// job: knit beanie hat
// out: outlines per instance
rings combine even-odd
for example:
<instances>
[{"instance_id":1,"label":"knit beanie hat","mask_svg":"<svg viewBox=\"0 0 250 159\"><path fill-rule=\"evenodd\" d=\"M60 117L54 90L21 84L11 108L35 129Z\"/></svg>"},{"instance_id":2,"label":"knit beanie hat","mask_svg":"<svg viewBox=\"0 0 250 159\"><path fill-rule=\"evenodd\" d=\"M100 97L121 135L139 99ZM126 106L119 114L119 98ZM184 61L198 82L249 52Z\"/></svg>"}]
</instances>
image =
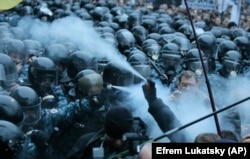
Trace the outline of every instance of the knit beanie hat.
<instances>
[{"instance_id":1,"label":"knit beanie hat","mask_svg":"<svg viewBox=\"0 0 250 159\"><path fill-rule=\"evenodd\" d=\"M104 125L104 129L107 135L113 138L117 139L121 139L123 134L131 131L133 126L133 117L131 113L127 108L118 106L120 107L114 107L107 112Z\"/></svg>"}]
</instances>

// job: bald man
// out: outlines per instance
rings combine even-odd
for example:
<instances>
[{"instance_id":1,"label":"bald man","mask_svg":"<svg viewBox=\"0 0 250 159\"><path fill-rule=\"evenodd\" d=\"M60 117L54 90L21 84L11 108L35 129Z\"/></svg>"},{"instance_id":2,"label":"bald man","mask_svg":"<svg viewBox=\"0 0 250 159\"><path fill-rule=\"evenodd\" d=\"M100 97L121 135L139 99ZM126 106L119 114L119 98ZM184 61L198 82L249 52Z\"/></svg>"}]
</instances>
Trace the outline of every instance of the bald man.
<instances>
[{"instance_id":1,"label":"bald man","mask_svg":"<svg viewBox=\"0 0 250 159\"><path fill-rule=\"evenodd\" d=\"M139 153L139 159L152 159L152 143L148 143L144 145L143 146L140 152Z\"/></svg>"}]
</instances>

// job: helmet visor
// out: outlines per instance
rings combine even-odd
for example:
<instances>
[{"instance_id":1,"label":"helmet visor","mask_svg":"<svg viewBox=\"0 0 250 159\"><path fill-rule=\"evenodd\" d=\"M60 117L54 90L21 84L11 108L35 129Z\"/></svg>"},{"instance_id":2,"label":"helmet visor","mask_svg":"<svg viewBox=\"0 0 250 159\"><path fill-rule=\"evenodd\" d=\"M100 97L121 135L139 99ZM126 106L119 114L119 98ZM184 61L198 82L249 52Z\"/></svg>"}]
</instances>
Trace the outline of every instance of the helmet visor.
<instances>
[{"instance_id":1,"label":"helmet visor","mask_svg":"<svg viewBox=\"0 0 250 159\"><path fill-rule=\"evenodd\" d=\"M6 77L4 67L1 63L0 66L0 81L5 81L6 79Z\"/></svg>"},{"instance_id":2,"label":"helmet visor","mask_svg":"<svg viewBox=\"0 0 250 159\"><path fill-rule=\"evenodd\" d=\"M179 55L168 54L166 55L162 55L162 62L164 67L166 68L171 66L174 67L178 65L182 62L182 57Z\"/></svg>"},{"instance_id":3,"label":"helmet visor","mask_svg":"<svg viewBox=\"0 0 250 159\"><path fill-rule=\"evenodd\" d=\"M31 106L24 106L22 107L24 114L25 118L24 116L24 125L31 125L37 123L41 118L41 98L40 101L37 105Z\"/></svg>"},{"instance_id":4,"label":"helmet visor","mask_svg":"<svg viewBox=\"0 0 250 159\"><path fill-rule=\"evenodd\" d=\"M37 83L40 85L44 80L48 80L51 82L49 83L57 84L57 80L58 74L57 70L42 70L38 69L36 72L36 78L35 78Z\"/></svg>"},{"instance_id":5,"label":"helmet visor","mask_svg":"<svg viewBox=\"0 0 250 159\"><path fill-rule=\"evenodd\" d=\"M158 46L152 46L147 49L147 54L148 56L154 58L152 59L157 60L159 56L160 52L160 47Z\"/></svg>"},{"instance_id":6,"label":"helmet visor","mask_svg":"<svg viewBox=\"0 0 250 159\"><path fill-rule=\"evenodd\" d=\"M241 64L237 62L225 60L223 63L223 66L228 73L234 72L237 73L239 72L241 68Z\"/></svg>"}]
</instances>

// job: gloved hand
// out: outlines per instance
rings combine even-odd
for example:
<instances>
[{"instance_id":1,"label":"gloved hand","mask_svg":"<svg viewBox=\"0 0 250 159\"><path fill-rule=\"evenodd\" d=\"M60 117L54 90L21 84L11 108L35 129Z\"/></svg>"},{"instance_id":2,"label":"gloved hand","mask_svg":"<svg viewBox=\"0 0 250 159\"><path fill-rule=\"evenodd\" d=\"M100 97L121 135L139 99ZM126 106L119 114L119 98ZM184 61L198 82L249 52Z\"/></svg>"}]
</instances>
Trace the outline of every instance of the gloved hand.
<instances>
[{"instance_id":1,"label":"gloved hand","mask_svg":"<svg viewBox=\"0 0 250 159\"><path fill-rule=\"evenodd\" d=\"M158 98L156 96L156 92L155 83L153 81L148 79L146 85L145 83L142 87L144 95L144 96L148 102L149 103L151 103Z\"/></svg>"},{"instance_id":2,"label":"gloved hand","mask_svg":"<svg viewBox=\"0 0 250 159\"><path fill-rule=\"evenodd\" d=\"M40 149L44 149L45 150L49 145L48 143L49 137L47 133L41 130L32 130L26 133L30 138L33 143Z\"/></svg>"}]
</instances>

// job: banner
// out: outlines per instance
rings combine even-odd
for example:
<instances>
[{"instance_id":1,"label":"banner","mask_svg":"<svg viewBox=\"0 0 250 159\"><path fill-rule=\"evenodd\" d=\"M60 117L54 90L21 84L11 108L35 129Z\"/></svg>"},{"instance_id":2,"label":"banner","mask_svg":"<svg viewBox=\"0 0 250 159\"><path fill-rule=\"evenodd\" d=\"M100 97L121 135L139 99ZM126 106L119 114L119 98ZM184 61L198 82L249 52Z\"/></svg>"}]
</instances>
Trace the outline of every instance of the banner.
<instances>
[{"instance_id":1,"label":"banner","mask_svg":"<svg viewBox=\"0 0 250 159\"><path fill-rule=\"evenodd\" d=\"M216 6L216 0L187 0L188 7L192 8L201 9L214 10Z\"/></svg>"},{"instance_id":2,"label":"banner","mask_svg":"<svg viewBox=\"0 0 250 159\"><path fill-rule=\"evenodd\" d=\"M233 0L222 0L218 1L218 9L219 13L221 13L225 11L228 7L234 5L234 4Z\"/></svg>"},{"instance_id":3,"label":"banner","mask_svg":"<svg viewBox=\"0 0 250 159\"><path fill-rule=\"evenodd\" d=\"M16 6L21 2L24 0L0 0L0 11L7 10L8 10Z\"/></svg>"}]
</instances>

